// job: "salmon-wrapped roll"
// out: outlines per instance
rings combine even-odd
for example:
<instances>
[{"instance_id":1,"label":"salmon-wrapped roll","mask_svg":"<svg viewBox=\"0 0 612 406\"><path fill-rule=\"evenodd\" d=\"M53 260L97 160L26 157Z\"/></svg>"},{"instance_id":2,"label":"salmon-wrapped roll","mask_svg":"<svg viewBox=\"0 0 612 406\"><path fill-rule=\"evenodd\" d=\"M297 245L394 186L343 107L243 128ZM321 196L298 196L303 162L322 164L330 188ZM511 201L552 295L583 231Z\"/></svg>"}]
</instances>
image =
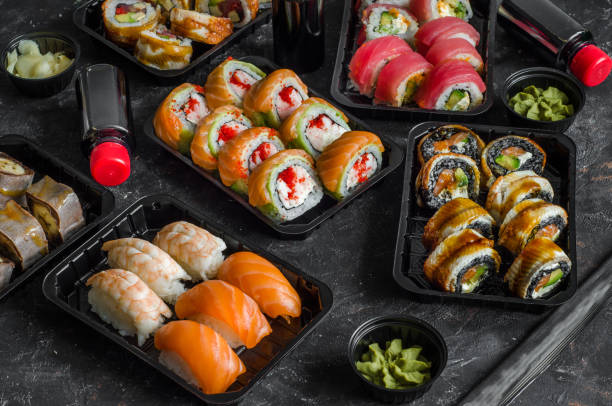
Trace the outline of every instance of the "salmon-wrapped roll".
<instances>
[{"instance_id":1,"label":"salmon-wrapped roll","mask_svg":"<svg viewBox=\"0 0 612 406\"><path fill-rule=\"evenodd\" d=\"M308 88L294 72L288 69L280 69L273 72L252 86L247 92L243 100L243 107L246 113L253 121L256 126L265 126L279 129L282 121L284 120L308 98Z\"/></svg>"},{"instance_id":2,"label":"salmon-wrapped roll","mask_svg":"<svg viewBox=\"0 0 612 406\"><path fill-rule=\"evenodd\" d=\"M134 50L135 57L142 63L146 65L160 70L181 69L189 64L193 51L190 39L184 38L175 34L162 24L158 24L154 29L142 31L140 34Z\"/></svg>"},{"instance_id":3,"label":"salmon-wrapped roll","mask_svg":"<svg viewBox=\"0 0 612 406\"><path fill-rule=\"evenodd\" d=\"M192 159L195 164L207 170L213 170L217 169L218 163L217 157L221 148L229 141L243 131L252 127L252 123L243 113L241 109L232 105L226 105L216 109L209 115L198 125L195 136L190 149Z\"/></svg>"},{"instance_id":4,"label":"salmon-wrapped roll","mask_svg":"<svg viewBox=\"0 0 612 406\"><path fill-rule=\"evenodd\" d=\"M0 151L0 209L3 208L7 201L14 200L24 207L26 203L25 194L27 189L32 182L35 172L17 160L6 154Z\"/></svg>"},{"instance_id":5,"label":"salmon-wrapped roll","mask_svg":"<svg viewBox=\"0 0 612 406\"><path fill-rule=\"evenodd\" d=\"M149 30L156 26L160 18L161 9L152 5L146 1L132 0L105 0L101 7L103 20L107 35L110 40L121 46L130 48L134 46L138 40L140 33L145 30Z\"/></svg>"},{"instance_id":6,"label":"salmon-wrapped roll","mask_svg":"<svg viewBox=\"0 0 612 406\"><path fill-rule=\"evenodd\" d=\"M422 166L434 156L441 153L453 153L465 155L477 162L479 162L482 151L485 145L481 138L475 132L468 128L460 125L446 125L437 128L426 135L420 140L417 148L418 152L418 160Z\"/></svg>"},{"instance_id":7,"label":"salmon-wrapped roll","mask_svg":"<svg viewBox=\"0 0 612 406\"><path fill-rule=\"evenodd\" d=\"M8 285L11 279L12 274L15 266L13 262L4 257L0 256L0 289L2 289Z\"/></svg>"},{"instance_id":8,"label":"salmon-wrapped roll","mask_svg":"<svg viewBox=\"0 0 612 406\"><path fill-rule=\"evenodd\" d=\"M224 17L229 18L236 27L241 27L247 24L255 18L259 7L259 0L195 0L195 10L203 13L207 13L219 17Z\"/></svg>"},{"instance_id":9,"label":"salmon-wrapped roll","mask_svg":"<svg viewBox=\"0 0 612 406\"><path fill-rule=\"evenodd\" d=\"M0 254L4 255L12 261L22 270L24 270L35 262L40 258L48 253L48 243L43 229L35 217L25 210L13 200L9 200L0 212Z\"/></svg>"},{"instance_id":10,"label":"salmon-wrapped roll","mask_svg":"<svg viewBox=\"0 0 612 406\"><path fill-rule=\"evenodd\" d=\"M263 127L255 127L246 130L241 133L224 145L220 150L218 156L218 167L220 178L224 184L239 193L246 194L248 189L248 178L251 172L264 161L278 152L285 149L277 131L271 128Z\"/></svg>"},{"instance_id":11,"label":"salmon-wrapped roll","mask_svg":"<svg viewBox=\"0 0 612 406\"><path fill-rule=\"evenodd\" d=\"M225 105L232 104L241 107L246 93L254 84L267 75L256 66L252 64L238 60L228 58L214 69L208 76L204 87L206 92L206 99L209 106L214 109Z\"/></svg>"},{"instance_id":12,"label":"salmon-wrapped roll","mask_svg":"<svg viewBox=\"0 0 612 406\"><path fill-rule=\"evenodd\" d=\"M229 18L217 17L207 14L200 13L196 11L177 8L173 8L170 14L171 30L179 35L189 38L196 41L211 45L216 45L232 34L233 30L232 22Z\"/></svg>"}]
</instances>

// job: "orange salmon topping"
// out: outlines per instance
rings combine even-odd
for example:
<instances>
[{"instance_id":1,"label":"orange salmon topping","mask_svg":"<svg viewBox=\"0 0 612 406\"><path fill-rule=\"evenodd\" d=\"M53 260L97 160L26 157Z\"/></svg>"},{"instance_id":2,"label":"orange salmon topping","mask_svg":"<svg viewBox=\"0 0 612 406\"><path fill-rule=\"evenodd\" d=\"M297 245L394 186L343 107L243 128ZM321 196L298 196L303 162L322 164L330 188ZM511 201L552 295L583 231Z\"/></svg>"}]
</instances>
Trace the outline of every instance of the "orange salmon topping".
<instances>
[{"instance_id":1,"label":"orange salmon topping","mask_svg":"<svg viewBox=\"0 0 612 406\"><path fill-rule=\"evenodd\" d=\"M507 156L518 157L522 155L526 152L523 148L514 146L513 146L505 148L501 152L501 154Z\"/></svg>"},{"instance_id":2,"label":"orange salmon topping","mask_svg":"<svg viewBox=\"0 0 612 406\"><path fill-rule=\"evenodd\" d=\"M444 169L440 174L433 191L434 195L439 195L443 190L447 189L450 185L454 184L455 178L453 171L450 169Z\"/></svg>"},{"instance_id":3,"label":"orange salmon topping","mask_svg":"<svg viewBox=\"0 0 612 406\"><path fill-rule=\"evenodd\" d=\"M470 135L464 132L459 132L450 137L449 139L437 141L434 142L434 151L439 152L443 152L450 151L450 147L459 143L464 139Z\"/></svg>"}]
</instances>

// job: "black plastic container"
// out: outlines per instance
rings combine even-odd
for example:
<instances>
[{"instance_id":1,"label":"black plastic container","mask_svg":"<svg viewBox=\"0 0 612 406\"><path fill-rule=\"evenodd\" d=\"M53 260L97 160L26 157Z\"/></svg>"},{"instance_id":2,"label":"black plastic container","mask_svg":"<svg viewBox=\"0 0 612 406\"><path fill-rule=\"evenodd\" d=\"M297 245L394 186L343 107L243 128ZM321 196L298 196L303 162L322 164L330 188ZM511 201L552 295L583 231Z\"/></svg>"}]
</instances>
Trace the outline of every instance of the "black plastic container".
<instances>
[{"instance_id":1,"label":"black plastic container","mask_svg":"<svg viewBox=\"0 0 612 406\"><path fill-rule=\"evenodd\" d=\"M197 66L220 53L228 46L233 44L237 41L250 34L260 25L270 21L271 17L271 10L266 10L260 9L257 16L249 23L240 28L234 29L233 33L217 45L209 45L193 41L193 53L191 61L189 65L181 69L167 70L161 70L150 67L139 62L130 50L120 47L108 39L105 35L104 23L102 18L101 7L103 0L91 0L77 7L73 14L73 22L79 29L105 45L151 74L163 80L178 81Z\"/></svg>"},{"instance_id":2,"label":"black plastic container","mask_svg":"<svg viewBox=\"0 0 612 406\"><path fill-rule=\"evenodd\" d=\"M567 130L572 124L584 106L586 97L583 87L573 76L559 70L545 67L530 67L518 71L510 75L506 80L503 87L501 95L502 101L509 112L512 123L521 126L525 126L559 132ZM550 86L554 86L562 91L567 95L574 107L574 114L566 119L555 121L547 121L533 120L520 115L511 108L508 102L510 98L531 84L544 89Z\"/></svg>"},{"instance_id":3,"label":"black plastic container","mask_svg":"<svg viewBox=\"0 0 612 406\"><path fill-rule=\"evenodd\" d=\"M4 152L31 168L36 173L34 182L46 175L50 176L55 180L71 187L79 198L83 209L86 225L71 236L59 246L52 249L48 253L22 272L17 270L13 272L12 279L4 289L0 289L0 299L5 297L20 285L50 264L52 260L97 228L111 213L114 208L114 197L112 193L58 159L47 153L44 149L33 142L19 135L0 136L0 151Z\"/></svg>"},{"instance_id":4,"label":"black plastic container","mask_svg":"<svg viewBox=\"0 0 612 406\"><path fill-rule=\"evenodd\" d=\"M142 198L108 223L98 232L69 255L47 275L43 283L43 291L46 297L61 308L139 358L208 404L231 404L242 399L253 386L266 375L308 335L332 308L332 293L328 286L272 255L245 237L227 231L208 218L198 213L192 208L168 195L155 195ZM125 237L134 237L152 240L159 229L168 223L183 220L205 228L225 241L227 245L226 255L239 250L252 251L274 263L296 289L302 300L302 315L288 323L281 318L269 320L273 332L252 349L240 348L236 351L248 370L223 394L206 395L158 362L159 353L154 346L152 337L139 348L134 337L124 337L90 310L87 298L88 289L84 284L91 275L108 267L105 254L100 250L104 241Z\"/></svg>"},{"instance_id":5,"label":"black plastic container","mask_svg":"<svg viewBox=\"0 0 612 406\"><path fill-rule=\"evenodd\" d=\"M408 106L396 107L384 105L374 105L373 99L362 95L356 90L350 88L350 83L348 65L357 48L358 33L361 28L360 17L355 10L355 0L345 0L339 42L330 91L335 100L343 105L372 117L382 117L415 121L437 120L454 121L470 119L483 114L492 107L494 100L493 62L497 13L497 0L488 0L483 8L474 8L474 15L470 22L480 34L480 44L476 47L484 62L483 79L487 88L482 105L465 112L451 112L447 111L422 109L417 106Z\"/></svg>"},{"instance_id":6,"label":"black plastic container","mask_svg":"<svg viewBox=\"0 0 612 406\"><path fill-rule=\"evenodd\" d=\"M344 208L351 202L398 167L402 163L404 156L404 151L392 138L379 133L377 134L385 147L382 169L373 177L361 186L353 193L342 200L338 201L326 194L318 205L293 221L277 223L267 217L256 208L249 204L248 198L235 192L223 184L217 174L213 174L204 170L193 163L190 158L183 155L170 147L155 135L152 116L145 124L144 130L146 135L169 152L226 193L283 237L294 238L304 238L324 221L331 217L340 210ZM279 68L270 61L262 57L250 56L239 60L254 64L267 73ZM368 126L350 114L346 113L350 127L354 130L372 131ZM309 88L309 95L317 97L322 97L316 92Z\"/></svg>"},{"instance_id":7,"label":"black plastic container","mask_svg":"<svg viewBox=\"0 0 612 406\"><path fill-rule=\"evenodd\" d=\"M565 279L556 293L545 299L524 299L513 296L503 285L503 274L510 266L513 259L503 255L499 274L488 278L476 292L468 294L444 292L434 288L423 275L423 266L428 254L421 241L425 225L435 211L430 209L420 208L416 203L414 186L419 167L417 156L417 145L421 138L431 130L445 124L441 122L425 122L410 130L407 156L413 160L405 166L404 184L398 234L396 244L393 274L395 281L412 295L423 301L438 303L458 302L464 304L491 306L496 305L504 308L539 312L562 304L571 298L577 289L575 208L576 147L571 139L560 133L482 124L462 124L476 132L486 143L501 136L512 134L528 137L538 143L547 154L547 161L543 176L549 180L555 192L553 203L562 206L568 214L568 225L556 242L565 252L572 262L572 269L569 277ZM478 203L483 205L487 193L481 193Z\"/></svg>"},{"instance_id":8,"label":"black plastic container","mask_svg":"<svg viewBox=\"0 0 612 406\"><path fill-rule=\"evenodd\" d=\"M419 319L402 315L376 317L366 322L356 329L349 341L348 350L348 361L361 382L376 399L390 403L402 403L414 400L426 393L445 368L448 355L446 343L440 333L429 324ZM361 355L367 351L370 344L377 343L384 349L385 342L401 337L403 348L415 345L423 347L422 353L425 358L432 363L431 374L431 379L422 385L412 388L401 390L388 389L375 384L367 380L356 368L355 363L360 360Z\"/></svg>"}]
</instances>

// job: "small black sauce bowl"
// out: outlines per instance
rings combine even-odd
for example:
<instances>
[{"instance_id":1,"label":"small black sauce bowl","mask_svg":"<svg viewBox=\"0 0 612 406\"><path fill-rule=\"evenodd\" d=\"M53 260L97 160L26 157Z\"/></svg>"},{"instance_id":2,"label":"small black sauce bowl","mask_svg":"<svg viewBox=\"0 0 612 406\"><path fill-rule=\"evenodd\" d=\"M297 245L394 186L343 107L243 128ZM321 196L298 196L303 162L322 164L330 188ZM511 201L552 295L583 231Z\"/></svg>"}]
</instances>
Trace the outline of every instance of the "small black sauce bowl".
<instances>
[{"instance_id":1,"label":"small black sauce bowl","mask_svg":"<svg viewBox=\"0 0 612 406\"><path fill-rule=\"evenodd\" d=\"M3 50L0 59L0 64L15 87L25 94L35 97L46 97L60 92L70 83L74 74L80 55L80 48L77 42L70 37L64 34L52 32L32 32L12 38ZM32 40L38 44L41 54L44 54L50 51L54 53L63 51L65 55L74 60L65 70L55 75L46 78L36 79L23 78L15 75L7 71L7 62L8 54L18 47L19 42L23 40Z\"/></svg>"},{"instance_id":2,"label":"small black sauce bowl","mask_svg":"<svg viewBox=\"0 0 612 406\"><path fill-rule=\"evenodd\" d=\"M448 354L446 343L440 333L427 323L419 319L407 316L398 315L394 316L385 316L372 319L366 322L356 329L349 342L348 349L348 360L358 378L371 394L378 400L389 403L404 403L417 399L427 392L446 366ZM386 342L401 337L403 349L415 345L423 346L422 355L432 363L430 380L422 385L406 389L388 389L368 381L357 369L355 364L368 349L369 345L376 342L384 349Z\"/></svg>"},{"instance_id":3,"label":"small black sauce bowl","mask_svg":"<svg viewBox=\"0 0 612 406\"><path fill-rule=\"evenodd\" d=\"M559 70L545 67L530 67L518 71L510 75L505 81L502 93L502 101L509 112L512 123L522 127L535 128L562 132L568 129L584 106L586 97L583 87L575 78L568 74ZM543 121L530 119L515 112L509 104L509 99L530 85L545 89L550 86L556 87L562 91L567 95L574 107L574 114L566 119L555 121Z\"/></svg>"}]
</instances>

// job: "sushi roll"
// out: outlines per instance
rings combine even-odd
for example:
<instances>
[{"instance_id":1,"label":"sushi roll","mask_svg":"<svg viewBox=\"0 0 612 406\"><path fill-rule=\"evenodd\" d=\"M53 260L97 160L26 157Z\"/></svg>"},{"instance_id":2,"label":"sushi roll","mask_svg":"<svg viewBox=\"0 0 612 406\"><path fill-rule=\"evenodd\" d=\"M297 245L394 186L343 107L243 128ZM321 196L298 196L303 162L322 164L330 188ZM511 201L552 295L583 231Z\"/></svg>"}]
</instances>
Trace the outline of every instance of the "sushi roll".
<instances>
[{"instance_id":1,"label":"sushi roll","mask_svg":"<svg viewBox=\"0 0 612 406\"><path fill-rule=\"evenodd\" d=\"M416 179L417 203L420 207L425 207L437 209L448 202L459 197L468 198L475 201L478 197L480 186L480 172L475 161L465 155L453 153L442 153L434 156L426 162L419 172Z\"/></svg>"},{"instance_id":2,"label":"sushi roll","mask_svg":"<svg viewBox=\"0 0 612 406\"><path fill-rule=\"evenodd\" d=\"M231 104L242 107L243 98L251 86L266 76L266 74L253 64L229 58L214 69L208 76L204 88L206 92L206 99L209 106L213 109L226 105Z\"/></svg>"},{"instance_id":3,"label":"sushi roll","mask_svg":"<svg viewBox=\"0 0 612 406\"><path fill-rule=\"evenodd\" d=\"M150 335L162 326L165 318L172 318L172 312L168 307L136 274L120 269L110 269L95 274L87 280L86 285L91 288L88 293L88 301L91 306L91 310L99 316L103 321L112 325L123 336L137 336L138 345L142 346Z\"/></svg>"},{"instance_id":4,"label":"sushi roll","mask_svg":"<svg viewBox=\"0 0 612 406\"><path fill-rule=\"evenodd\" d=\"M171 304L175 302L177 297L186 290L181 281L188 281L192 278L165 252L150 242L135 238L123 238L105 242L102 247L102 251L108 252L107 260L111 267L123 269L132 272L137 275L158 295L165 301Z\"/></svg>"},{"instance_id":5,"label":"sushi roll","mask_svg":"<svg viewBox=\"0 0 612 406\"><path fill-rule=\"evenodd\" d=\"M26 201L25 195L27 188L31 185L35 172L17 160L6 154L0 151L0 210L10 200L14 200L21 205L25 207Z\"/></svg>"},{"instance_id":6,"label":"sushi roll","mask_svg":"<svg viewBox=\"0 0 612 406\"><path fill-rule=\"evenodd\" d=\"M450 235L441 242L428 257L424 265L424 273L426 278L439 289L446 292L463 293L471 293L477 289L485 279L499 271L501 260L500 256L493 248L494 242L484 237L476 231L471 229L464 229Z\"/></svg>"},{"instance_id":7,"label":"sushi roll","mask_svg":"<svg viewBox=\"0 0 612 406\"><path fill-rule=\"evenodd\" d=\"M323 188L313 166L314 162L311 156L302 150L290 149L279 152L266 160L251 173L248 179L248 191L249 203L260 210L264 214L276 222L290 221L300 216L318 204L323 196Z\"/></svg>"},{"instance_id":8,"label":"sushi roll","mask_svg":"<svg viewBox=\"0 0 612 406\"><path fill-rule=\"evenodd\" d=\"M539 299L551 296L561 285L570 273L572 265L571 261L561 248L549 239L545 238L535 238L526 245L511 265L504 278L511 292L518 297L530 299Z\"/></svg>"},{"instance_id":9,"label":"sushi roll","mask_svg":"<svg viewBox=\"0 0 612 406\"><path fill-rule=\"evenodd\" d=\"M142 31L153 29L157 24L160 18L160 9L145 1L131 0L105 0L102 6L102 11L104 24L108 38L115 43L123 47L131 48L135 46Z\"/></svg>"},{"instance_id":10,"label":"sushi roll","mask_svg":"<svg viewBox=\"0 0 612 406\"><path fill-rule=\"evenodd\" d=\"M384 147L378 137L374 133L363 131L351 131L345 133L325 149L316 162L316 169L325 188L334 198L341 200L353 192L359 186L375 175L382 168Z\"/></svg>"},{"instance_id":11,"label":"sushi roll","mask_svg":"<svg viewBox=\"0 0 612 406\"><path fill-rule=\"evenodd\" d=\"M180 69L188 65L190 62L193 51L191 40L177 35L172 32L163 24L158 24L155 28L141 32L135 47L134 54L137 59L145 65L161 70Z\"/></svg>"},{"instance_id":12,"label":"sushi roll","mask_svg":"<svg viewBox=\"0 0 612 406\"><path fill-rule=\"evenodd\" d=\"M177 317L181 319L189 319L206 325L214 330L224 338L233 349L242 346L250 349L254 347L266 336L272 332L270 325L254 300L235 286L220 280L209 280L198 284L180 296L176 302L175 309Z\"/></svg>"},{"instance_id":13,"label":"sushi roll","mask_svg":"<svg viewBox=\"0 0 612 406\"><path fill-rule=\"evenodd\" d=\"M243 113L241 109L232 105L226 105L216 109L201 122L198 126L190 149L191 157L194 163L206 170L216 170L218 165L217 157L220 149L229 141L243 131L252 127L252 123Z\"/></svg>"},{"instance_id":14,"label":"sushi roll","mask_svg":"<svg viewBox=\"0 0 612 406\"><path fill-rule=\"evenodd\" d=\"M54 245L59 245L66 240L73 234L85 225L85 221L82 208L78 197L71 187L57 182L48 176L44 176L41 180L30 186L27 191L27 197L28 205L32 213L43 227L48 241Z\"/></svg>"},{"instance_id":15,"label":"sushi roll","mask_svg":"<svg viewBox=\"0 0 612 406\"><path fill-rule=\"evenodd\" d=\"M303 102L282 124L280 128L280 135L283 142L288 148L299 148L304 150L316 159L333 141L337 139L344 133L351 130L349 126L347 117L339 110L324 100L316 97L311 97Z\"/></svg>"},{"instance_id":16,"label":"sushi roll","mask_svg":"<svg viewBox=\"0 0 612 406\"><path fill-rule=\"evenodd\" d=\"M223 252L226 248L225 242L220 238L212 234L206 230L184 221L178 221L164 226L155 236L153 243L171 256L190 276L192 280L196 281L205 280L216 277L218 269L224 260Z\"/></svg>"},{"instance_id":17,"label":"sushi roll","mask_svg":"<svg viewBox=\"0 0 612 406\"><path fill-rule=\"evenodd\" d=\"M420 26L414 37L415 41L415 46L418 52L425 55L430 47L438 40L454 38L462 38L469 42L472 46L476 47L479 43L480 39L480 34L472 25L457 17L448 16L432 20Z\"/></svg>"},{"instance_id":18,"label":"sushi roll","mask_svg":"<svg viewBox=\"0 0 612 406\"><path fill-rule=\"evenodd\" d=\"M461 60L451 59L437 65L432 69L419 89L415 97L416 102L421 108L428 109L455 111L468 111L483 103L483 94L486 90L486 86L479 75L470 63Z\"/></svg>"},{"instance_id":19,"label":"sushi roll","mask_svg":"<svg viewBox=\"0 0 612 406\"><path fill-rule=\"evenodd\" d=\"M408 10L389 4L376 3L369 6L365 9L362 15L362 23L364 35L364 41L368 41L385 36L392 35L396 36L408 42L412 42L414 35L418 29L418 23L415 18Z\"/></svg>"},{"instance_id":20,"label":"sushi roll","mask_svg":"<svg viewBox=\"0 0 612 406\"><path fill-rule=\"evenodd\" d=\"M230 187L235 191L242 194L247 194L248 186L248 179L251 172L264 161L278 152L286 149L279 137L278 131L265 127L255 127L244 131L224 145L220 150L218 156L218 168L220 177L224 185Z\"/></svg>"},{"instance_id":21,"label":"sushi roll","mask_svg":"<svg viewBox=\"0 0 612 406\"><path fill-rule=\"evenodd\" d=\"M568 223L568 218L567 213L562 207L552 204L540 199L527 199L519 203L507 212L503 222L500 227L498 244L505 247L514 255L518 255L528 242L539 237L548 238L555 242Z\"/></svg>"},{"instance_id":22,"label":"sushi roll","mask_svg":"<svg viewBox=\"0 0 612 406\"><path fill-rule=\"evenodd\" d=\"M2 289L8 285L11 279L12 274L15 266L13 262L4 257L0 256L0 289Z\"/></svg>"},{"instance_id":23,"label":"sushi roll","mask_svg":"<svg viewBox=\"0 0 612 406\"><path fill-rule=\"evenodd\" d=\"M192 10L188 10L177 8L173 8L170 13L171 30L177 34L191 39L195 41L211 45L216 45L232 34L233 30L232 21L228 18L218 17L202 13Z\"/></svg>"},{"instance_id":24,"label":"sushi roll","mask_svg":"<svg viewBox=\"0 0 612 406\"><path fill-rule=\"evenodd\" d=\"M189 155L190 147L193 138L195 134L196 128L200 121L210 113L204 95L204 89L200 86L188 83L184 83L174 89L164 100L157 109L153 121L155 132L157 137L164 141L167 145L185 155Z\"/></svg>"},{"instance_id":25,"label":"sushi roll","mask_svg":"<svg viewBox=\"0 0 612 406\"><path fill-rule=\"evenodd\" d=\"M424 229L422 240L424 246L431 251L442 241L450 235L464 229L472 229L477 231L484 237L488 239L493 239L496 222L485 209L472 200L463 198L457 198L447 203L438 210L428 221Z\"/></svg>"},{"instance_id":26,"label":"sushi roll","mask_svg":"<svg viewBox=\"0 0 612 406\"><path fill-rule=\"evenodd\" d=\"M434 156L441 153L453 153L465 155L479 163L482 151L485 145L481 138L473 131L466 127L459 125L446 125L437 128L424 136L419 142L417 149L418 158L420 165L424 165L428 161Z\"/></svg>"},{"instance_id":27,"label":"sushi roll","mask_svg":"<svg viewBox=\"0 0 612 406\"><path fill-rule=\"evenodd\" d=\"M160 351L159 362L189 383L197 387L206 394L211 395L225 392L235 381L238 376L246 372L246 368L241 360L222 337L212 329L204 325L189 320L171 321L156 332L154 342L156 349Z\"/></svg>"},{"instance_id":28,"label":"sushi roll","mask_svg":"<svg viewBox=\"0 0 612 406\"><path fill-rule=\"evenodd\" d=\"M464 38L450 38L446 39L438 39L429 49L425 56L428 61L434 65L438 64L445 61L454 59L468 62L481 75L483 71L483 61L481 56L472 44Z\"/></svg>"},{"instance_id":29,"label":"sushi roll","mask_svg":"<svg viewBox=\"0 0 612 406\"><path fill-rule=\"evenodd\" d=\"M538 175L542 175L546 162L546 153L537 143L526 137L515 135L508 135L491 141L484 149L481 159L481 165L483 172L483 180L487 187L491 187L497 177L505 175L517 171L531 170Z\"/></svg>"},{"instance_id":30,"label":"sushi roll","mask_svg":"<svg viewBox=\"0 0 612 406\"><path fill-rule=\"evenodd\" d=\"M485 207L499 224L504 220L506 213L522 201L528 199L536 198L544 200L551 203L555 194L551 184L546 178L539 176L533 171L527 170L523 171L512 172L507 175L497 178L489 190L486 201Z\"/></svg>"},{"instance_id":31,"label":"sushi roll","mask_svg":"<svg viewBox=\"0 0 612 406\"><path fill-rule=\"evenodd\" d=\"M400 55L393 59L381 69L376 85L374 103L379 104L386 104L397 107L412 103L414 96L426 77L433 67L424 57L417 53L413 52L409 52Z\"/></svg>"},{"instance_id":32,"label":"sushi roll","mask_svg":"<svg viewBox=\"0 0 612 406\"><path fill-rule=\"evenodd\" d=\"M218 17L224 17L229 18L236 27L241 27L247 24L256 17L259 6L259 0L195 0L195 10L202 13L206 13Z\"/></svg>"},{"instance_id":33,"label":"sushi roll","mask_svg":"<svg viewBox=\"0 0 612 406\"><path fill-rule=\"evenodd\" d=\"M253 85L246 93L243 100L243 107L247 115L253 122L257 126L265 126L279 129L282 122L294 112L308 97L308 89L298 76L292 71L287 69L280 69L273 72Z\"/></svg>"},{"instance_id":34,"label":"sushi roll","mask_svg":"<svg viewBox=\"0 0 612 406\"><path fill-rule=\"evenodd\" d=\"M357 0L355 3L355 10L357 10L359 15L362 15L364 10L370 6L374 4L387 4L392 5L396 7L408 8L410 4L411 0Z\"/></svg>"},{"instance_id":35,"label":"sushi roll","mask_svg":"<svg viewBox=\"0 0 612 406\"><path fill-rule=\"evenodd\" d=\"M465 21L469 21L473 17L473 12L469 0L411 0L409 9L413 13L420 23L425 23L429 21L448 16L459 18Z\"/></svg>"},{"instance_id":36,"label":"sushi roll","mask_svg":"<svg viewBox=\"0 0 612 406\"><path fill-rule=\"evenodd\" d=\"M5 208L0 210L0 254L6 257L16 264L21 270L24 270L48 253L48 242L46 238L44 230L35 217L25 210L13 200L6 202Z\"/></svg>"},{"instance_id":37,"label":"sushi roll","mask_svg":"<svg viewBox=\"0 0 612 406\"><path fill-rule=\"evenodd\" d=\"M262 312L272 318L283 317L290 323L290 317L299 317L301 313L301 299L296 291L279 269L267 260L258 255L251 252L242 251L234 253L226 259L219 270L218 278L237 287L255 300Z\"/></svg>"}]
</instances>

